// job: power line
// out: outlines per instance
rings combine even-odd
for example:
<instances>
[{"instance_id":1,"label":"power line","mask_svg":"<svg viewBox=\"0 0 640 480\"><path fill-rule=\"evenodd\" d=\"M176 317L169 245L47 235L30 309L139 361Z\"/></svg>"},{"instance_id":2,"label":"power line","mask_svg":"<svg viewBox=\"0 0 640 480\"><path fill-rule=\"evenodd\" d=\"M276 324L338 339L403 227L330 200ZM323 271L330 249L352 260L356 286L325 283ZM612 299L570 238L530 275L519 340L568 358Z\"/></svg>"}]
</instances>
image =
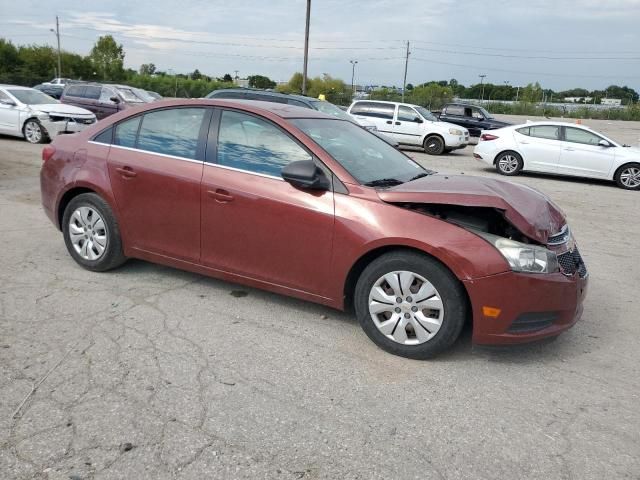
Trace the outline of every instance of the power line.
<instances>
[{"instance_id":1,"label":"power line","mask_svg":"<svg viewBox=\"0 0 640 480\"><path fill-rule=\"evenodd\" d=\"M463 55L480 56L506 58L531 59L558 60L639 60L640 57L557 57L534 55L516 55L504 54L486 53L450 50L434 49L418 47L414 47L414 50L426 51L442 53Z\"/></svg>"}]
</instances>

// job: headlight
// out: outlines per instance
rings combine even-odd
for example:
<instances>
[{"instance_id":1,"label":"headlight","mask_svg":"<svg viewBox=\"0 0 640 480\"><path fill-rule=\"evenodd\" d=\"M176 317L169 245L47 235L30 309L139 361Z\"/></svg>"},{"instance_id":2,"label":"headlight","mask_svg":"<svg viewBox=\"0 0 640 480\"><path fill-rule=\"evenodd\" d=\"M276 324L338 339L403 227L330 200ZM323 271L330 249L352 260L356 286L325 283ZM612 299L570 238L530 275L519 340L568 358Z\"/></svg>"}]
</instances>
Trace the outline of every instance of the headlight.
<instances>
[{"instance_id":1,"label":"headlight","mask_svg":"<svg viewBox=\"0 0 640 480\"><path fill-rule=\"evenodd\" d=\"M513 271L531 273L551 273L558 272L559 268L556 253L541 246L526 244L484 232L475 232L480 236L489 242L499 251L509 264Z\"/></svg>"},{"instance_id":2,"label":"headlight","mask_svg":"<svg viewBox=\"0 0 640 480\"><path fill-rule=\"evenodd\" d=\"M453 128L450 128L449 130L449 134L458 136L463 134L462 130Z\"/></svg>"}]
</instances>

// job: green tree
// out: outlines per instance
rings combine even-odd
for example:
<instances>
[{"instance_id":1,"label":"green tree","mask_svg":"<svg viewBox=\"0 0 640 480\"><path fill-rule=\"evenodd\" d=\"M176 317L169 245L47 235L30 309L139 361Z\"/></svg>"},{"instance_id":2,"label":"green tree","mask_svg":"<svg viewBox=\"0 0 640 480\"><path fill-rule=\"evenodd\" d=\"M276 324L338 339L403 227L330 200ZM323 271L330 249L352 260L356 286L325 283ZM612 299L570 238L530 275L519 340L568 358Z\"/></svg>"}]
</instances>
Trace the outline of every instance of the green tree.
<instances>
[{"instance_id":1,"label":"green tree","mask_svg":"<svg viewBox=\"0 0 640 480\"><path fill-rule=\"evenodd\" d=\"M275 88L276 82L265 76L259 75L253 75L248 77L249 86L254 88L269 89Z\"/></svg>"},{"instance_id":2,"label":"green tree","mask_svg":"<svg viewBox=\"0 0 640 480\"><path fill-rule=\"evenodd\" d=\"M145 63L140 66L139 70L139 74L142 75L152 75L156 73L156 66L152 63Z\"/></svg>"},{"instance_id":3,"label":"green tree","mask_svg":"<svg viewBox=\"0 0 640 480\"><path fill-rule=\"evenodd\" d=\"M203 76L199 70L195 68L194 72L191 73L190 78L194 80L199 80L203 78Z\"/></svg>"},{"instance_id":4,"label":"green tree","mask_svg":"<svg viewBox=\"0 0 640 480\"><path fill-rule=\"evenodd\" d=\"M540 85L537 81L535 84L529 84L521 90L520 95L520 100L525 103L534 103L542 101L543 96L543 92Z\"/></svg>"},{"instance_id":5,"label":"green tree","mask_svg":"<svg viewBox=\"0 0 640 480\"><path fill-rule=\"evenodd\" d=\"M453 90L448 86L443 86L441 82L432 82L415 87L409 94L408 98L406 99L408 102L424 106L430 109L436 109L441 107L446 103L451 101L453 97Z\"/></svg>"},{"instance_id":6,"label":"green tree","mask_svg":"<svg viewBox=\"0 0 640 480\"><path fill-rule=\"evenodd\" d=\"M123 65L125 54L122 45L117 44L114 38L110 34L99 38L92 49L89 57L98 78L104 80L119 80L124 77L124 72Z\"/></svg>"},{"instance_id":7,"label":"green tree","mask_svg":"<svg viewBox=\"0 0 640 480\"><path fill-rule=\"evenodd\" d=\"M18 50L10 41L0 38L0 83L15 83L15 71L20 67L21 63Z\"/></svg>"},{"instance_id":8,"label":"green tree","mask_svg":"<svg viewBox=\"0 0 640 480\"><path fill-rule=\"evenodd\" d=\"M222 80L223 82L232 83L233 83L233 79L231 75L228 73L227 73L223 76Z\"/></svg>"}]
</instances>

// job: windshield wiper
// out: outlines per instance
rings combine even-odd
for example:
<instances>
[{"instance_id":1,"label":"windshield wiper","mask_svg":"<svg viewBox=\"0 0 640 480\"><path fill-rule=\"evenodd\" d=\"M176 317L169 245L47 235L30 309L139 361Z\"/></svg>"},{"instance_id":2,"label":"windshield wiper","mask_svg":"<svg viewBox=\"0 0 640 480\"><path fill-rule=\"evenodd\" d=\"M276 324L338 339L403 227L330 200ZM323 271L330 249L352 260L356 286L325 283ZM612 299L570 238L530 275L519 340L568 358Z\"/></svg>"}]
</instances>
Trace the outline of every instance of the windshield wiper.
<instances>
[{"instance_id":1,"label":"windshield wiper","mask_svg":"<svg viewBox=\"0 0 640 480\"><path fill-rule=\"evenodd\" d=\"M394 186L402 184L403 182L397 179L391 178L384 178L382 179L377 179L363 184L366 186L375 187L379 187Z\"/></svg>"},{"instance_id":2,"label":"windshield wiper","mask_svg":"<svg viewBox=\"0 0 640 480\"><path fill-rule=\"evenodd\" d=\"M424 171L426 172L422 172L418 174L409 180L409 181L413 181L427 176L435 174L436 172L428 170Z\"/></svg>"}]
</instances>

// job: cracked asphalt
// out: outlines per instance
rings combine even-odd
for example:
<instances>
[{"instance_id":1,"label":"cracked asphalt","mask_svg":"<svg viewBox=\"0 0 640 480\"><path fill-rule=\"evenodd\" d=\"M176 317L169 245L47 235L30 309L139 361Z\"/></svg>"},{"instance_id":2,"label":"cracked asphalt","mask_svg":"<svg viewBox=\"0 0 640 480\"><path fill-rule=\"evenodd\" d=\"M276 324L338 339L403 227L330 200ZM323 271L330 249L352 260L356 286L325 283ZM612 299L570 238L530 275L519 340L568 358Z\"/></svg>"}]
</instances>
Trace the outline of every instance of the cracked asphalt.
<instances>
[{"instance_id":1,"label":"cracked asphalt","mask_svg":"<svg viewBox=\"0 0 640 480\"><path fill-rule=\"evenodd\" d=\"M61 236L41 211L39 193L40 147L7 137L0 137L0 458L1 479L403 479L636 479L640 478L640 364L638 302L639 193L623 191L607 183L529 175L512 179L545 191L566 211L591 275L583 320L554 342L499 350L473 348L468 329L451 351L432 361L413 361L388 355L370 343L352 316L309 303L139 261L130 261L115 272L100 274L82 270L68 256ZM422 164L443 172L498 176L473 160L469 149L438 158L411 152ZM640 127L626 123L630 143L640 137Z\"/></svg>"}]
</instances>

